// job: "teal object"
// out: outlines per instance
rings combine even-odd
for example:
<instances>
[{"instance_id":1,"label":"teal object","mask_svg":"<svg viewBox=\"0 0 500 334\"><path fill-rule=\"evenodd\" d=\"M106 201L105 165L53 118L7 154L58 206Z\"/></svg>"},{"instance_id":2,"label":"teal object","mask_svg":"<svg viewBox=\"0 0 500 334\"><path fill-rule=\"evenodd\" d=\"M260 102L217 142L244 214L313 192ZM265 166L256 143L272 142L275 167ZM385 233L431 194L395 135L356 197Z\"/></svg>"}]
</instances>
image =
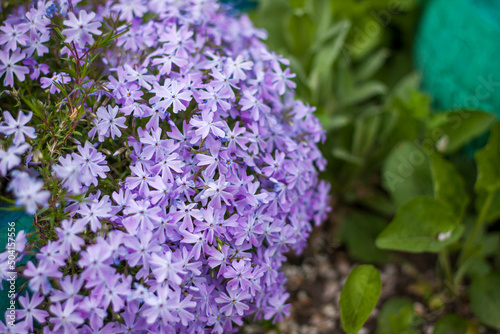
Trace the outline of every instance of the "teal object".
<instances>
[{"instance_id":1,"label":"teal object","mask_svg":"<svg viewBox=\"0 0 500 334\"><path fill-rule=\"evenodd\" d=\"M15 230L16 234L23 229L27 234L35 232L33 224L33 217L27 214L23 211L8 211L2 210L5 206L0 205L0 251L4 252L8 239L8 234L9 222L15 222ZM10 283L6 281L2 281L2 289L0 292L0 310L3 310L0 315L0 320L4 321L4 311L10 306L10 300L8 297L8 292L10 288ZM27 280L23 278L19 277L16 280L16 292L19 292L21 287ZM30 255L24 257L22 261L18 262L16 266L23 266L34 256ZM20 309L20 305L17 302L16 307ZM21 294L24 295L25 291ZM27 291L28 289L23 290Z\"/></svg>"},{"instance_id":2,"label":"teal object","mask_svg":"<svg viewBox=\"0 0 500 334\"><path fill-rule=\"evenodd\" d=\"M422 74L422 87L434 97L434 107L439 110L446 110L463 108L490 112L500 117L500 0L427 0L425 5L415 42L414 57L415 64Z\"/></svg>"},{"instance_id":3,"label":"teal object","mask_svg":"<svg viewBox=\"0 0 500 334\"><path fill-rule=\"evenodd\" d=\"M252 9L256 7L257 3L255 0L222 0L222 3L231 4L235 9L242 10L248 10Z\"/></svg>"}]
</instances>

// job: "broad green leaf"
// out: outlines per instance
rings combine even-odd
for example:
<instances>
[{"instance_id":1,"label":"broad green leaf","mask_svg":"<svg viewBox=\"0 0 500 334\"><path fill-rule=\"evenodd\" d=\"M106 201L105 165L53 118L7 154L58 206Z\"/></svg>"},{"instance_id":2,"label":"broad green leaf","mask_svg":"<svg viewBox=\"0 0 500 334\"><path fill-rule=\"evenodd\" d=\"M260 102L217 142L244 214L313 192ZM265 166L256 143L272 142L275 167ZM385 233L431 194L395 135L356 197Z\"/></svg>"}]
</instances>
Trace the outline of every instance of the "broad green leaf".
<instances>
[{"instance_id":1,"label":"broad green leaf","mask_svg":"<svg viewBox=\"0 0 500 334\"><path fill-rule=\"evenodd\" d=\"M350 256L357 260L370 263L387 261L391 258L388 252L378 249L375 244L375 240L377 236L386 226L386 222L382 219L376 216L357 212L350 212L346 214L342 224L342 239L346 245Z\"/></svg>"},{"instance_id":2,"label":"broad green leaf","mask_svg":"<svg viewBox=\"0 0 500 334\"><path fill-rule=\"evenodd\" d=\"M435 198L440 199L449 204L458 218L462 217L465 211L469 199L465 188L465 184L461 176L452 164L448 162L436 154L432 154L430 158L432 177L433 177L434 193Z\"/></svg>"},{"instance_id":3,"label":"broad green leaf","mask_svg":"<svg viewBox=\"0 0 500 334\"><path fill-rule=\"evenodd\" d=\"M468 322L464 319L455 314L447 314L436 322L433 332L433 334L466 334L468 327Z\"/></svg>"},{"instance_id":4,"label":"broad green leaf","mask_svg":"<svg viewBox=\"0 0 500 334\"><path fill-rule=\"evenodd\" d=\"M438 143L443 137L446 144L439 148L442 153L451 153L455 152L471 140L486 132L495 121L495 115L489 113L478 111L471 111L459 110L446 113L446 116L443 118L441 123L434 128L430 128L429 131L427 140L434 143Z\"/></svg>"},{"instance_id":5,"label":"broad green leaf","mask_svg":"<svg viewBox=\"0 0 500 334\"><path fill-rule=\"evenodd\" d=\"M353 269L346 281L341 293L340 299L341 315L341 320L345 331L349 334L354 334L358 332L375 307L379 298L381 290L381 278L376 268L370 265L362 265Z\"/></svg>"},{"instance_id":6,"label":"broad green leaf","mask_svg":"<svg viewBox=\"0 0 500 334\"><path fill-rule=\"evenodd\" d=\"M500 272L494 272L482 277L474 279L470 287L469 292L470 303L472 310L476 316L483 324L496 329L500 329L500 282Z\"/></svg>"},{"instance_id":7,"label":"broad green leaf","mask_svg":"<svg viewBox=\"0 0 500 334\"><path fill-rule=\"evenodd\" d=\"M376 241L376 245L381 248L415 253L428 252L438 252L457 240L463 230L463 225L458 225L458 220L450 206L441 200L424 196L414 198L401 206L397 212L395 217L378 237Z\"/></svg>"},{"instance_id":8,"label":"broad green leaf","mask_svg":"<svg viewBox=\"0 0 500 334\"><path fill-rule=\"evenodd\" d=\"M383 179L382 183L385 189L390 193L393 200L398 206L404 203L417 196L434 196L433 186L429 159L426 153L414 143L407 142L403 142L394 148L385 161L382 170Z\"/></svg>"},{"instance_id":9,"label":"broad green leaf","mask_svg":"<svg viewBox=\"0 0 500 334\"><path fill-rule=\"evenodd\" d=\"M384 304L378 317L376 334L399 334L403 333L408 334L418 334L418 332L415 328L415 324L417 317L414 311L413 303L405 298L397 297L389 300Z\"/></svg>"},{"instance_id":10,"label":"broad green leaf","mask_svg":"<svg viewBox=\"0 0 500 334\"><path fill-rule=\"evenodd\" d=\"M475 186L476 194L477 192L476 208L479 213L486 209L485 218L487 222L494 220L500 217L500 132L500 122L496 122L492 127L490 137L487 145L476 153L475 157L478 172ZM485 204L489 208L484 209Z\"/></svg>"}]
</instances>

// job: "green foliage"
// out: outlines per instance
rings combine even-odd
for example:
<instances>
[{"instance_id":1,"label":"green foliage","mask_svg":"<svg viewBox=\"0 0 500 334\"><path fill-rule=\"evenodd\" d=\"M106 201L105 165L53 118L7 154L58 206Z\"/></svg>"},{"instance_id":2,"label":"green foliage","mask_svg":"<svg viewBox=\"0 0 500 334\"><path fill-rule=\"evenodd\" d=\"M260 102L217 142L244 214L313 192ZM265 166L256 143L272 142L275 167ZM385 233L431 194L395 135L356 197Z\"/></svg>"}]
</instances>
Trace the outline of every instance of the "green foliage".
<instances>
[{"instance_id":1,"label":"green foliage","mask_svg":"<svg viewBox=\"0 0 500 334\"><path fill-rule=\"evenodd\" d=\"M416 253L425 252L438 252L442 250L447 246L457 240L463 230L463 225L458 225L458 220L450 206L441 200L429 197L421 196L412 199L400 207L395 217L391 222L378 237L375 244L382 249L389 249Z\"/></svg>"},{"instance_id":2,"label":"green foliage","mask_svg":"<svg viewBox=\"0 0 500 334\"><path fill-rule=\"evenodd\" d=\"M375 244L375 240L378 234L385 228L386 224L385 220L375 215L353 211L345 215L344 219L342 233L343 239L347 247L348 252L351 257L357 260L370 263L384 262L391 257L389 253L376 247Z\"/></svg>"},{"instance_id":3,"label":"green foliage","mask_svg":"<svg viewBox=\"0 0 500 334\"><path fill-rule=\"evenodd\" d=\"M450 314L446 315L442 318L438 320L434 328L433 334L466 334L468 328L468 324L466 320L462 318L455 314Z\"/></svg>"},{"instance_id":4,"label":"green foliage","mask_svg":"<svg viewBox=\"0 0 500 334\"><path fill-rule=\"evenodd\" d=\"M420 90L420 77L413 72L409 56L418 8L415 1L402 1L396 11L392 9L390 0L340 1L316 0L260 0L258 9L253 15L254 22L269 31L269 46L292 60L292 69L297 75L297 96L317 107L317 114L328 135L322 150L328 161L328 169L324 176L331 182L338 207L337 215L341 225L341 240L352 258L369 263L394 260L398 251L417 253L428 252L437 253L438 264L436 274L440 280L429 296L451 295L450 303L465 299L471 279L476 289L470 289L471 302L475 300L471 292L478 290L478 280L484 280L500 270L500 239L497 230L500 217L500 125L491 114L478 110L452 110L440 113L431 108L431 98ZM378 319L378 333L418 333L418 319L409 300L397 298L386 302ZM443 317L436 326L436 333L461 333L465 321L451 315ZM490 138L487 146L477 152L474 160L461 153L470 140L486 137L489 132ZM475 311L477 318L485 325L496 327L491 313ZM488 305L493 309L500 297L490 293ZM440 309L444 304L442 297L437 298Z\"/></svg>"},{"instance_id":5,"label":"green foliage","mask_svg":"<svg viewBox=\"0 0 500 334\"><path fill-rule=\"evenodd\" d=\"M354 334L358 332L375 307L379 298L381 290L381 279L377 269L370 265L361 265L352 270L342 290L340 299L341 313L341 320L345 331L349 334Z\"/></svg>"},{"instance_id":6,"label":"green foliage","mask_svg":"<svg viewBox=\"0 0 500 334\"><path fill-rule=\"evenodd\" d=\"M409 300L405 298L395 297L385 303L378 317L376 334L399 334L403 333L410 334L417 334L419 333L416 328L419 320L414 311L413 303Z\"/></svg>"},{"instance_id":7,"label":"green foliage","mask_svg":"<svg viewBox=\"0 0 500 334\"><path fill-rule=\"evenodd\" d=\"M500 313L500 272L495 272L476 279L472 282L469 293L472 310L478 319L485 324L493 328L500 329L500 317L498 316Z\"/></svg>"}]
</instances>

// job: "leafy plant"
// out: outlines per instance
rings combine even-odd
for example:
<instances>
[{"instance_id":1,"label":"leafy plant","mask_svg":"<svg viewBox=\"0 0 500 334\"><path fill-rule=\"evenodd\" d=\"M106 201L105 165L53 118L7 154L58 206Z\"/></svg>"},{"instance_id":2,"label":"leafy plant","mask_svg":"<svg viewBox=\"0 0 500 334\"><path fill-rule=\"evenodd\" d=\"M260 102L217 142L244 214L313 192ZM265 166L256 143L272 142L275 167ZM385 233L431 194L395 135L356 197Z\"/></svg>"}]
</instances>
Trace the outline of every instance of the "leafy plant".
<instances>
[{"instance_id":1,"label":"leafy plant","mask_svg":"<svg viewBox=\"0 0 500 334\"><path fill-rule=\"evenodd\" d=\"M455 110L443 112L433 110L431 98L420 90L420 77L412 71L410 57L413 28L418 8L411 0L395 14L390 12L387 1L261 0L253 17L257 24L268 29L270 46L290 59L298 78L297 94L318 108L319 117L327 132L322 150L329 163L326 176L331 181L333 194L336 199L335 215L342 224L340 238L346 244L348 253L357 261L377 263L393 259L400 253L436 253L438 263L436 275L440 280L437 288L430 288L424 300L430 308L439 310L444 317L437 322L436 331L461 332L468 322L456 316L446 314L452 304L469 300L476 318L486 326L499 328L494 316L500 299L493 290L500 268L500 241L497 222L500 218L500 124L493 115L477 110ZM418 333L418 320L408 299L397 299L386 302L379 317L378 333ZM478 151L474 159L461 152L470 141L489 134L488 145ZM366 28L371 26L376 33L366 35ZM399 45L399 48L386 49L390 45ZM444 300L443 294L452 297Z\"/></svg>"}]
</instances>

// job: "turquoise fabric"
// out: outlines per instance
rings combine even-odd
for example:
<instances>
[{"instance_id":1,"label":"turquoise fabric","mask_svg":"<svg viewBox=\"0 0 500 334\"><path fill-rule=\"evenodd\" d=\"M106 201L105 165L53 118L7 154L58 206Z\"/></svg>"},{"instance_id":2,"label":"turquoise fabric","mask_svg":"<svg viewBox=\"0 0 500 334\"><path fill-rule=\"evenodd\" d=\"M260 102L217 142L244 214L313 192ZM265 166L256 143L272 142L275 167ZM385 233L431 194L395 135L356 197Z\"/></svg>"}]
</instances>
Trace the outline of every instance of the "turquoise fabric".
<instances>
[{"instance_id":1,"label":"turquoise fabric","mask_svg":"<svg viewBox=\"0 0 500 334\"><path fill-rule=\"evenodd\" d=\"M225 3L232 4L234 7L235 8L239 10L246 10L253 9L257 4L256 0L222 0L222 3Z\"/></svg>"},{"instance_id":2,"label":"turquoise fabric","mask_svg":"<svg viewBox=\"0 0 500 334\"><path fill-rule=\"evenodd\" d=\"M16 222L15 227L15 232L17 233L22 230L24 230L26 234L35 232L33 224L33 218L22 211L8 211L0 210L0 251L4 251L8 240L8 222ZM9 282L3 280L2 285L2 289L0 292L0 320L4 321L4 312L10 304L10 301L8 297ZM19 277L16 280L16 292L19 292L21 287L27 280L23 278ZM26 256L22 261L17 264L19 266L25 265L27 261L34 256ZM19 308L20 304L17 304L17 308ZM1 203L0 207L3 207ZM27 292L27 289L23 290ZM22 295L26 293L24 291Z\"/></svg>"},{"instance_id":3,"label":"turquoise fabric","mask_svg":"<svg viewBox=\"0 0 500 334\"><path fill-rule=\"evenodd\" d=\"M416 38L414 54L416 67L422 72L423 80L423 88L433 96L435 107L440 110L445 110L461 108L484 110L500 116L500 0L430 0L426 3Z\"/></svg>"}]
</instances>

